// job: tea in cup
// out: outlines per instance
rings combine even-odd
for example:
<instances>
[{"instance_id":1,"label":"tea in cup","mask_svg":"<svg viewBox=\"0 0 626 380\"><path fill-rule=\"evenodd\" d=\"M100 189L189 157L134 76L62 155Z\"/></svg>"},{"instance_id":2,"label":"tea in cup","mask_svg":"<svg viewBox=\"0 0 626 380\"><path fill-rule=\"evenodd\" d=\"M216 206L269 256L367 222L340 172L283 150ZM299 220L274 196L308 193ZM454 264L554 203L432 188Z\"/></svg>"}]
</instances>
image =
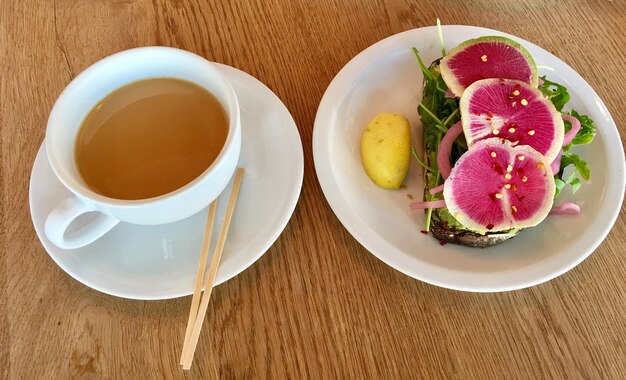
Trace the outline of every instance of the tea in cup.
<instances>
[{"instance_id":1,"label":"tea in cup","mask_svg":"<svg viewBox=\"0 0 626 380\"><path fill-rule=\"evenodd\" d=\"M46 236L56 245L65 249L79 248L98 239L120 222L148 225L174 222L195 214L205 207L223 191L235 171L241 147L241 135L239 106L232 86L212 63L190 52L166 47L143 47L120 52L95 63L74 79L61 94L51 111L46 132L46 150L51 167L64 186L71 190L72 196L60 203L47 217L45 227ZM70 231L69 226L82 215L94 211L100 213L97 217Z\"/></svg>"}]
</instances>

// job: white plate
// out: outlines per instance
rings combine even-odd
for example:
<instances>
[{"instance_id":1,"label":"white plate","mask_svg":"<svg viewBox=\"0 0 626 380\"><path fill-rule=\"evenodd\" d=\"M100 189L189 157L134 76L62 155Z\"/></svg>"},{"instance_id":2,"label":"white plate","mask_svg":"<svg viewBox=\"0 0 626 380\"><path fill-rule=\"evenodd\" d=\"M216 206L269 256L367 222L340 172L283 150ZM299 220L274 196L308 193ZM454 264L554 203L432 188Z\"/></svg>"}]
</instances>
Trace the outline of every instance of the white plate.
<instances>
[{"instance_id":1,"label":"white plate","mask_svg":"<svg viewBox=\"0 0 626 380\"><path fill-rule=\"evenodd\" d=\"M105 293L125 298L149 300L174 298L191 294L201 246L207 210L179 222L160 226L141 226L122 223L96 242L78 250L63 250L52 244L43 233L44 218L58 202L69 194L52 172L45 155L45 144L42 144L35 161L31 176L30 191L31 216L38 236L51 258L68 274L89 287ZM291 217L301 190L303 175L303 153L299 135L293 118L277 96L257 79L239 70L223 65L217 65L231 82L240 102L242 131L242 147L239 165L245 168L246 172L216 279L216 285L224 282L243 271L263 255L278 237ZM212 244L216 241L226 207L227 197L222 195L219 200ZM224 193L230 194L231 182Z\"/></svg>"},{"instance_id":2,"label":"white plate","mask_svg":"<svg viewBox=\"0 0 626 380\"><path fill-rule=\"evenodd\" d=\"M316 171L324 193L333 210L348 231L368 250L390 266L412 277L438 286L465 291L488 292L514 290L538 284L551 279L571 269L587 257L604 239L616 219L623 199L625 183L624 153L616 126L604 104L592 88L571 68L550 53L526 41L498 31L468 26L443 26L446 48L450 49L465 40L485 35L504 35L519 41L530 51L538 64L552 67L555 71L540 70L540 74L566 85L573 97L567 106L593 118L597 125L597 135L592 144L574 150L586 159L592 171L592 179L573 197L568 189L559 198L557 203L574 200L581 205L582 213L577 217L551 216L538 227L523 231L519 236L503 244L483 250L449 244L442 246L431 236L421 234L425 220L423 211L409 211L407 193L420 200L423 189L421 173L413 159L405 190L389 191L380 189L369 180L361 166L359 151L360 136L367 121L380 112L400 112L408 117L412 126L412 144L421 147L421 125L416 109L422 95L422 76L410 47L417 47L427 65L441 55L436 28L432 27L407 31L387 38L369 47L354 58L337 74L324 95L316 116L313 135L313 149Z\"/></svg>"}]
</instances>

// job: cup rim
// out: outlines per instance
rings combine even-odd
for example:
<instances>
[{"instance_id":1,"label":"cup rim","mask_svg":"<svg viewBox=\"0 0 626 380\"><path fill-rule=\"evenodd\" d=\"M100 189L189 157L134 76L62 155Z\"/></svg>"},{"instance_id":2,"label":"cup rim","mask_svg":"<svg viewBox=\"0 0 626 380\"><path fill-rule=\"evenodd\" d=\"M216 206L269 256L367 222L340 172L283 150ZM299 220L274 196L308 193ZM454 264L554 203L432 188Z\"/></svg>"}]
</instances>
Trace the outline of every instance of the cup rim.
<instances>
[{"instance_id":1,"label":"cup rim","mask_svg":"<svg viewBox=\"0 0 626 380\"><path fill-rule=\"evenodd\" d=\"M236 141L237 131L240 127L240 109L237 97L231 84L223 74L219 71L214 63L198 55L188 51L171 47L157 46L146 46L121 51L108 56L97 61L78 74L63 90L52 107L48 120L46 130L46 148L48 160L53 171L65 187L75 194L88 199L96 204L111 206L136 206L151 205L176 196L190 190L207 177L215 168L224 162ZM57 162L48 144L53 119L58 118L59 107L70 95L74 96L77 87L96 73L130 55L159 54L176 55L187 60L193 60L205 66L206 70L212 73L226 90L226 96L228 104L222 104L229 118L228 134L219 154L211 164L197 177L183 186L172 191L155 197L132 200L119 199L105 196L92 190L85 184L80 183L76 186L77 180L68 180L59 168L61 164ZM134 81L130 81L111 91L114 91ZM197 85L203 86L189 79L184 79ZM174 77L165 75L162 77ZM76 172L80 175L76 167Z\"/></svg>"}]
</instances>

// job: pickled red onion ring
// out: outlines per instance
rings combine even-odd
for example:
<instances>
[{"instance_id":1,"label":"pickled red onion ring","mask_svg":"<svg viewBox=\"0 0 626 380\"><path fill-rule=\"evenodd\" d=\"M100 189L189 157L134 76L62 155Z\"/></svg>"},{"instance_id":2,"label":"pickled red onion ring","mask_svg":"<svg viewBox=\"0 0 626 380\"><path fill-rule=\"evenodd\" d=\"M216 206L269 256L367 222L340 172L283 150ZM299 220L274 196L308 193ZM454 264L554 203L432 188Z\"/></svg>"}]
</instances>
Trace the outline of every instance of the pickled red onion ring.
<instances>
[{"instance_id":1,"label":"pickled red onion ring","mask_svg":"<svg viewBox=\"0 0 626 380\"><path fill-rule=\"evenodd\" d=\"M446 206L445 201L443 200L438 200L434 201L414 202L413 202L409 205L411 209L423 209L438 208L442 208Z\"/></svg>"},{"instance_id":2,"label":"pickled red onion ring","mask_svg":"<svg viewBox=\"0 0 626 380\"><path fill-rule=\"evenodd\" d=\"M572 128L564 136L562 147L568 145L574 138L578 132L581 128L581 124L579 120L571 115L563 114L561 119L568 121L572 124ZM555 174L559 171L560 167L560 161L563 153L562 149L555 159L551 164L551 169Z\"/></svg>"},{"instance_id":3,"label":"pickled red onion ring","mask_svg":"<svg viewBox=\"0 0 626 380\"><path fill-rule=\"evenodd\" d=\"M450 161L450 156L452 147L454 140L464 131L460 120L451 127L443 137L439 146L437 157L437 165L441 175L445 180L450 174L452 169Z\"/></svg>"},{"instance_id":4,"label":"pickled red onion ring","mask_svg":"<svg viewBox=\"0 0 626 380\"><path fill-rule=\"evenodd\" d=\"M571 115L563 114L562 117L563 120L568 121L572 124L572 128L564 135L563 146L565 146L569 144L574 138L578 132L581 128L581 124L579 120Z\"/></svg>"},{"instance_id":5,"label":"pickled red onion ring","mask_svg":"<svg viewBox=\"0 0 626 380\"><path fill-rule=\"evenodd\" d=\"M567 202L559 206L554 206L550 212L548 213L551 215L578 215L580 212L580 206L574 203L570 202Z\"/></svg>"},{"instance_id":6,"label":"pickled red onion ring","mask_svg":"<svg viewBox=\"0 0 626 380\"><path fill-rule=\"evenodd\" d=\"M551 164L550 164L553 174L557 174L559 172L560 168L560 163L562 156L563 152L564 151L560 150L557 156Z\"/></svg>"},{"instance_id":7,"label":"pickled red onion ring","mask_svg":"<svg viewBox=\"0 0 626 380\"><path fill-rule=\"evenodd\" d=\"M429 192L432 195L442 192L444 188L444 184L443 184L436 187L430 189Z\"/></svg>"}]
</instances>

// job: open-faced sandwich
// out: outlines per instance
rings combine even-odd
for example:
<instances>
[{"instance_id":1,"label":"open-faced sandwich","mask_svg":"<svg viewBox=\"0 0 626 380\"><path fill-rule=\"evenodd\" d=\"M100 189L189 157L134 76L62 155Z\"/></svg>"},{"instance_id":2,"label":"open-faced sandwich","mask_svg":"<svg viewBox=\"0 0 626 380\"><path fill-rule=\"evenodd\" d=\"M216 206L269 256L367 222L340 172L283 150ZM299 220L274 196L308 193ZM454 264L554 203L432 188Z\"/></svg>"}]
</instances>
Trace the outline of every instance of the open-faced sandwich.
<instances>
[{"instance_id":1,"label":"open-faced sandwich","mask_svg":"<svg viewBox=\"0 0 626 380\"><path fill-rule=\"evenodd\" d=\"M506 37L490 36L465 41L446 54L442 46L442 57L426 67L415 48L415 54L424 77L422 101L417 108L423 125L423 159L413 150L415 157L424 168L425 178L424 201L411 203L412 209L426 209L426 230L441 241L479 247L497 244L517 235L522 229L535 226L552 213L577 214L581 209L575 204L569 202L555 208L554 201L566 185L575 193L581 185L581 180L589 180L590 171L583 158L571 152L572 146L590 143L595 134L594 124L587 116L578 114L575 110L563 111L570 97L565 87L537 75L537 67L530 53L520 44Z\"/></svg>"}]
</instances>

